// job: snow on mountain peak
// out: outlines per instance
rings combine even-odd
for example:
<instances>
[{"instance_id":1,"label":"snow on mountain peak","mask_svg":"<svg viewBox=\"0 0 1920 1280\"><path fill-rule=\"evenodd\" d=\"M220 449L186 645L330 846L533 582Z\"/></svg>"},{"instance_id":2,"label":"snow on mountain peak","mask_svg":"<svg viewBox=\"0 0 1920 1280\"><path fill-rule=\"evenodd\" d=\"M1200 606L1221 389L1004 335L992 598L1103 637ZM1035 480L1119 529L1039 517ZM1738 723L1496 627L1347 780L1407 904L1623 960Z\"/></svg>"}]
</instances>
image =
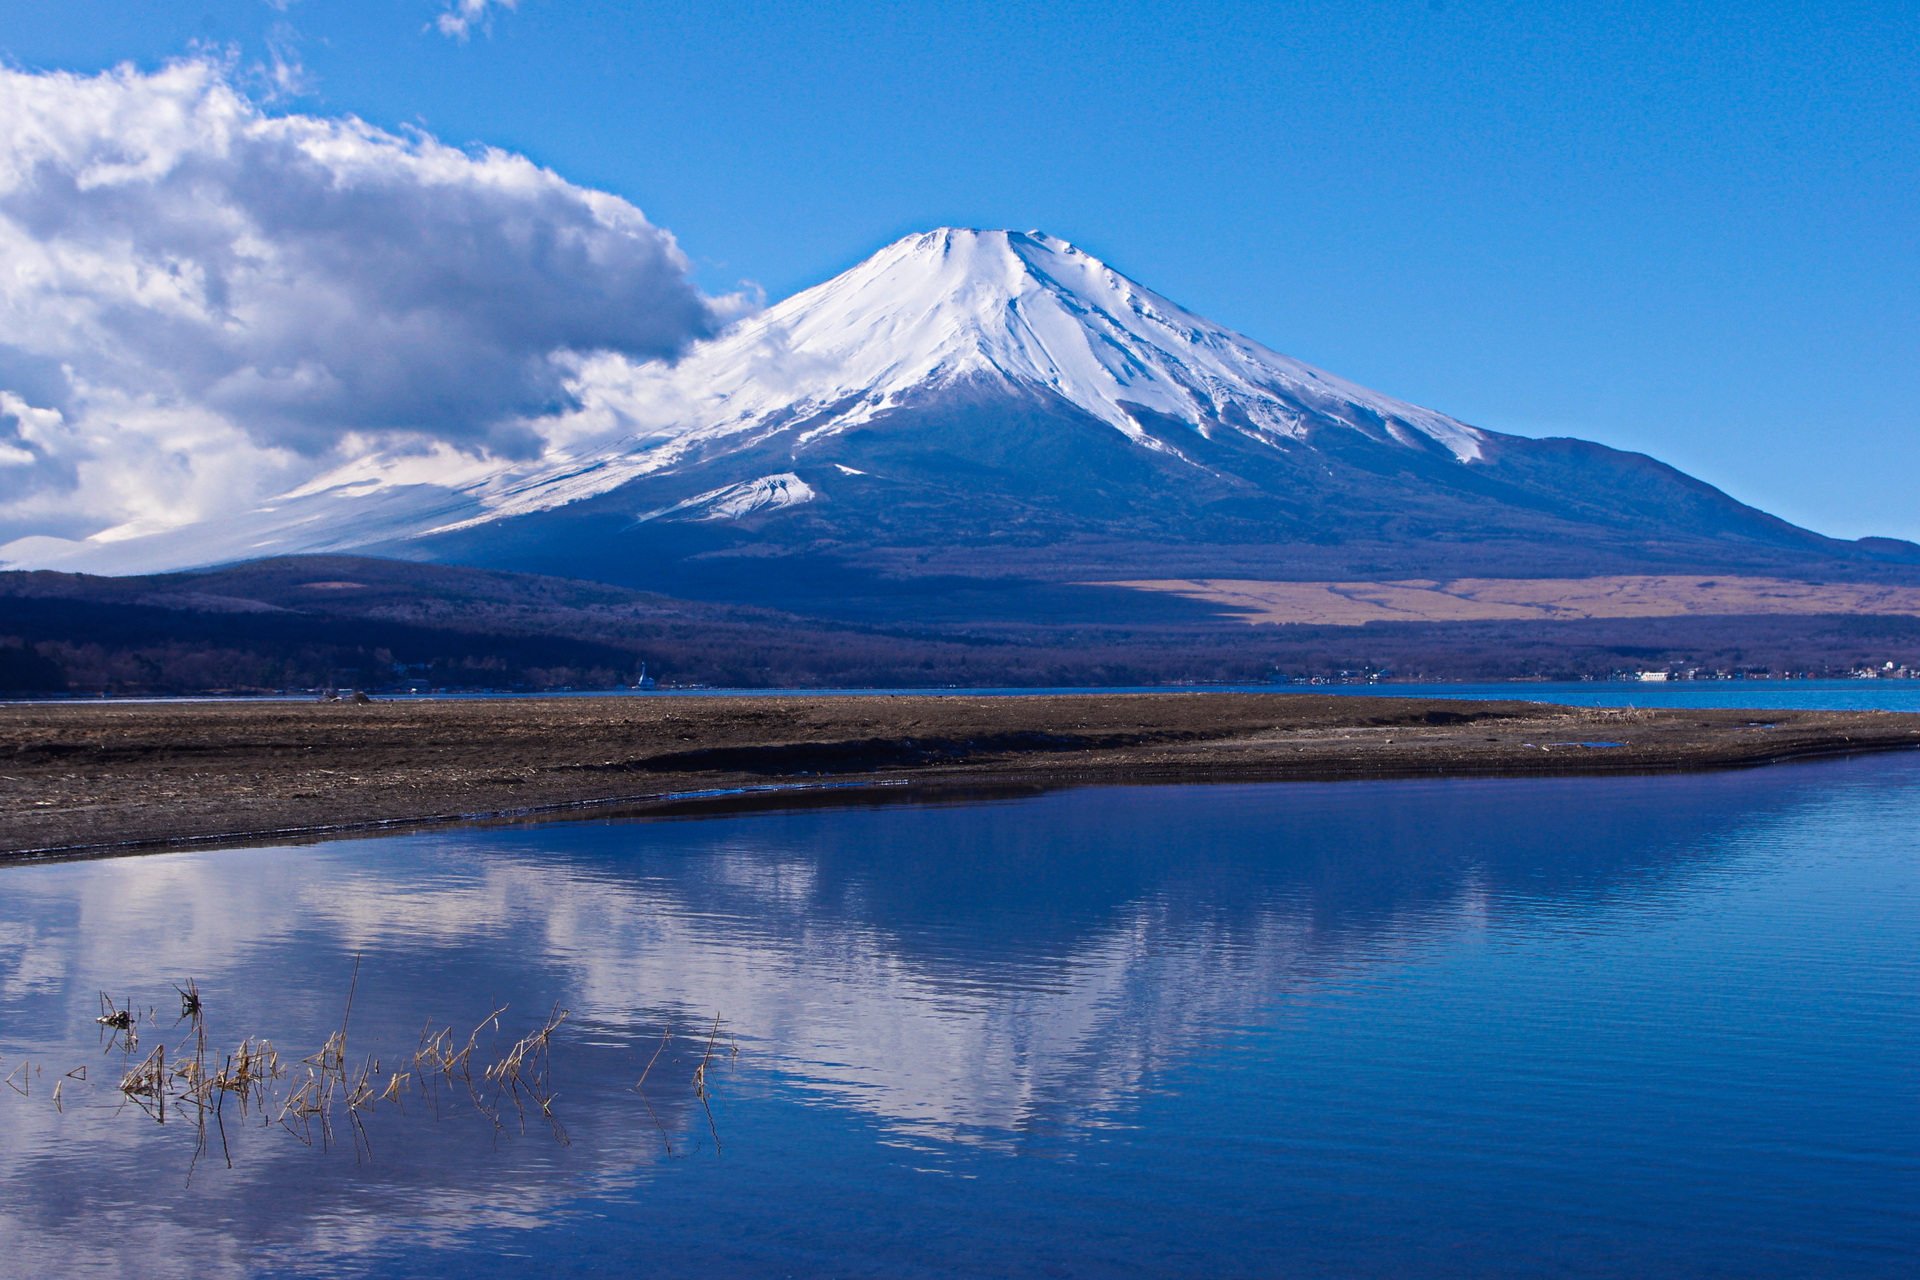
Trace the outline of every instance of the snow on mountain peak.
<instances>
[{"instance_id":1,"label":"snow on mountain peak","mask_svg":"<svg viewBox=\"0 0 1920 1280\"><path fill-rule=\"evenodd\" d=\"M818 405L863 393L868 406L813 428L814 434L844 429L908 393L971 376L991 376L1052 391L1139 441L1150 442L1137 416L1140 409L1170 417L1209 435L1229 417L1269 436L1298 437L1310 415L1342 419L1359 429L1378 429L1356 407L1440 441L1462 461L1479 457L1479 433L1449 418L1384 397L1283 356L1183 309L1064 241L1041 232L944 228L898 240L839 277L795 296L718 339L685 364L695 377L709 374L708 357L732 350L763 356L770 338L792 358L833 368L831 384L812 388ZM724 386L751 379L754 373L737 365L718 380Z\"/></svg>"},{"instance_id":2,"label":"snow on mountain peak","mask_svg":"<svg viewBox=\"0 0 1920 1280\"><path fill-rule=\"evenodd\" d=\"M889 371L913 383L987 372L1050 389L1137 439L1134 406L1167 415L1210 435L1231 405L1262 432L1298 436L1309 411L1361 424L1345 407L1356 405L1442 441L1463 461L1479 456L1478 433L1451 419L1368 391L1262 347L1148 290L1067 242L1045 234L944 228L897 242L842 276L773 310L768 322L789 324L804 312L807 337L828 340L832 326L854 338L854 349L870 334L893 351Z\"/></svg>"},{"instance_id":3,"label":"snow on mountain peak","mask_svg":"<svg viewBox=\"0 0 1920 1280\"><path fill-rule=\"evenodd\" d=\"M842 274L732 325L674 361L637 364L616 354L573 359L571 388L579 408L537 424L549 443L540 457L520 462L413 452L365 456L221 527L161 535L155 552L167 566L304 550L329 550L460 528L559 506L755 446L786 430L793 461L802 463L812 443L857 427L946 388L981 384L1065 400L1146 448L1184 458L1172 421L1209 438L1228 431L1277 447L1332 426L1416 449L1438 442L1463 464L1481 458L1481 433L1451 418L1377 394L1284 356L1184 309L1064 241L1043 232L942 228L899 239ZM811 500L816 494L788 471L706 493L661 518L726 518ZM32 563L85 562L92 540L57 556L34 551ZM141 560L123 547L114 564Z\"/></svg>"},{"instance_id":4,"label":"snow on mountain peak","mask_svg":"<svg viewBox=\"0 0 1920 1280\"><path fill-rule=\"evenodd\" d=\"M491 486L481 520L556 506L799 426L792 443L797 460L814 440L849 430L942 387L983 379L1060 397L1149 448L1179 453L1142 420L1153 414L1185 424L1205 436L1231 429L1271 443L1302 437L1313 424L1337 423L1412 447L1436 440L1463 463L1480 458L1480 432L1450 418L1376 393L1291 359L1183 309L1064 241L1041 232L942 228L896 240L852 269L731 326L669 366L599 362L582 370L583 420L604 422L612 430L580 437L534 474L519 473L511 484Z\"/></svg>"}]
</instances>

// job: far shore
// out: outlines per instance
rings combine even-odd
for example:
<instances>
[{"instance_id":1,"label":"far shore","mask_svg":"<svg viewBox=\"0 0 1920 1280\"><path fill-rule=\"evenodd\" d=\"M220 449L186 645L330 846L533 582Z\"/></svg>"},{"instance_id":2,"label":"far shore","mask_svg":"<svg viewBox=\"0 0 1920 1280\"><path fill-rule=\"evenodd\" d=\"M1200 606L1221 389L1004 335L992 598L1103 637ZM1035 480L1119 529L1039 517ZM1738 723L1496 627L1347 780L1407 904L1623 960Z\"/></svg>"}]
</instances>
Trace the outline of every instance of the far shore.
<instances>
[{"instance_id":1,"label":"far shore","mask_svg":"<svg viewBox=\"0 0 1920 1280\"><path fill-rule=\"evenodd\" d=\"M1891 712L1592 708L1345 694L1168 692L1053 695L780 695L763 697L577 698L372 702L55 702L0 705L0 860L81 856L216 843L255 843L544 814L667 811L689 805L766 803L768 796L872 786L978 790L1085 784L1657 772L1748 766L1821 756L1920 747L1920 715Z\"/></svg>"}]
</instances>

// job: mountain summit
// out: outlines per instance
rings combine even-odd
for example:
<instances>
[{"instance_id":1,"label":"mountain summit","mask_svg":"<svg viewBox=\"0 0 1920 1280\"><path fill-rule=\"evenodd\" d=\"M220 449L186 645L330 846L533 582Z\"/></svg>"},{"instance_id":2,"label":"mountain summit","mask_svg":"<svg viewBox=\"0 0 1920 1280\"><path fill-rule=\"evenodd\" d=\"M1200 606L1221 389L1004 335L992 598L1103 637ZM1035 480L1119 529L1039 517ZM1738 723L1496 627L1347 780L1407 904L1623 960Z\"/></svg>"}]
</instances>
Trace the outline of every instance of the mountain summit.
<instances>
[{"instance_id":1,"label":"mountain summit","mask_svg":"<svg viewBox=\"0 0 1920 1280\"><path fill-rule=\"evenodd\" d=\"M697 425L681 437L687 445L796 418L807 421L799 445L867 424L893 410L955 386L1055 397L1116 429L1134 443L1178 456L1177 442L1160 439L1144 422L1179 422L1206 437L1222 430L1269 442L1301 438L1309 421L1341 422L1373 438L1417 445L1436 440L1462 460L1479 457L1478 432L1445 416L1383 397L1266 349L1183 309L1070 245L1045 233L943 229L900 240L839 277L789 299L691 355L675 378L694 402Z\"/></svg>"},{"instance_id":2,"label":"mountain summit","mask_svg":"<svg viewBox=\"0 0 1920 1280\"><path fill-rule=\"evenodd\" d=\"M1920 559L1920 548L1882 540L1842 543L1785 524L1651 459L1580 441L1526 439L1485 431L1318 371L1191 313L1063 241L1040 232L941 229L899 240L843 274L739 322L671 363L632 364L611 355L578 363L573 409L535 460L509 463L449 453L371 455L256 510L147 537L104 543L27 539L0 550L15 566L146 572L291 553L348 550L613 580L669 591L873 614L942 599L949 614L991 587L1177 577L1522 576L1658 571L1848 573Z\"/></svg>"}]
</instances>

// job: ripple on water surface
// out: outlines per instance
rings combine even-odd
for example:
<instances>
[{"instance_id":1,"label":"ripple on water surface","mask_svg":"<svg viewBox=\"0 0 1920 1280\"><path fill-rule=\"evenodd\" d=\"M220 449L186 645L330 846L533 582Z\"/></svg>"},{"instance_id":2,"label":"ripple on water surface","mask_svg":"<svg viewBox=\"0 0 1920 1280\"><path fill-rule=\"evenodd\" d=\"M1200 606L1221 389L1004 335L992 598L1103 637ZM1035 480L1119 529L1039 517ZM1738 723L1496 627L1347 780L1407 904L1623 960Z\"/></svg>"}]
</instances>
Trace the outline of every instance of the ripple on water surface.
<instances>
[{"instance_id":1,"label":"ripple on water surface","mask_svg":"<svg viewBox=\"0 0 1920 1280\"><path fill-rule=\"evenodd\" d=\"M1064 1275L1907 1274L1920 1243L1920 1104L1912 1048L1920 1028L1920 759L1902 756L1685 777L1092 788L1005 802L862 804L691 820L563 823L0 869L0 1246L0 1271L145 1274L508 1274L719 1268L733 1275Z\"/></svg>"}]
</instances>

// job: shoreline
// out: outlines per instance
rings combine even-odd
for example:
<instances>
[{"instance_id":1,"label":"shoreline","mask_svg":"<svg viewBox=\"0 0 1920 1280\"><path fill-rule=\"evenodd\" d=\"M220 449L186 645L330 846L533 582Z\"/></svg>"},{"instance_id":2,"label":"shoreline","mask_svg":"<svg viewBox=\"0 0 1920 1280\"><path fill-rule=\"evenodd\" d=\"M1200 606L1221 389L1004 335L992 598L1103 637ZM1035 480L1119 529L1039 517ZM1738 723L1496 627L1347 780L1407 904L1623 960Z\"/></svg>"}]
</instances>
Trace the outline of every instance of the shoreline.
<instances>
[{"instance_id":1,"label":"shoreline","mask_svg":"<svg viewBox=\"0 0 1920 1280\"><path fill-rule=\"evenodd\" d=\"M381 703L49 703L0 705L0 863L352 837L444 826L761 807L836 797L888 799L933 791L1030 791L1064 786L1344 780L1432 777L1540 777L1695 771L1920 747L1920 715L1894 712L1597 708L1383 696L1178 692L1012 696L836 695L761 698L585 699Z\"/></svg>"}]
</instances>

